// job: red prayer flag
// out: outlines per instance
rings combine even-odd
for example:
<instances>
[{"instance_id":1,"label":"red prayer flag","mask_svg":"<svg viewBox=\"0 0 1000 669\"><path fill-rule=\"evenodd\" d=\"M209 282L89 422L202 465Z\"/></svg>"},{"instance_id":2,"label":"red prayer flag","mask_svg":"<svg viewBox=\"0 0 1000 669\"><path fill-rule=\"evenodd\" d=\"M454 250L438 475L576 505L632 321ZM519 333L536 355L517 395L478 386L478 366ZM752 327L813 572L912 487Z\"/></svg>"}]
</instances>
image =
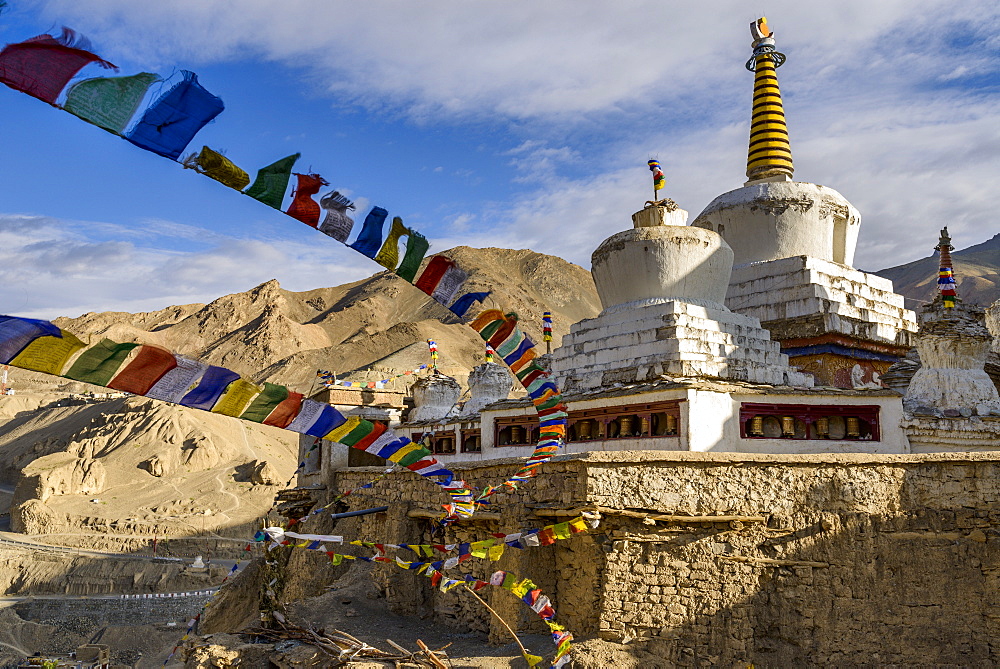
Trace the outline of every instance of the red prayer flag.
<instances>
[{"instance_id":1,"label":"red prayer flag","mask_svg":"<svg viewBox=\"0 0 1000 669\"><path fill-rule=\"evenodd\" d=\"M52 104L72 77L87 64L95 62L106 68L117 69L114 65L87 50L90 46L86 39L69 29L64 27L59 38L45 33L19 43L7 45L0 53L0 81L10 87Z\"/></svg>"},{"instance_id":2,"label":"red prayer flag","mask_svg":"<svg viewBox=\"0 0 1000 669\"><path fill-rule=\"evenodd\" d=\"M434 255L431 259L426 267L414 284L419 289L429 295L432 295L446 272L455 264L453 260L444 256L438 255Z\"/></svg>"},{"instance_id":3,"label":"red prayer flag","mask_svg":"<svg viewBox=\"0 0 1000 669\"><path fill-rule=\"evenodd\" d=\"M319 222L321 211L320 205L311 196L317 194L321 187L329 185L319 174L300 174L296 173L297 183L293 199L286 214L312 227L316 228Z\"/></svg>"},{"instance_id":4,"label":"red prayer flag","mask_svg":"<svg viewBox=\"0 0 1000 669\"><path fill-rule=\"evenodd\" d=\"M154 384L168 372L178 366L175 356L169 351L158 347L147 345L142 345L131 362L107 384L109 388L139 395L144 395L152 388Z\"/></svg>"}]
</instances>

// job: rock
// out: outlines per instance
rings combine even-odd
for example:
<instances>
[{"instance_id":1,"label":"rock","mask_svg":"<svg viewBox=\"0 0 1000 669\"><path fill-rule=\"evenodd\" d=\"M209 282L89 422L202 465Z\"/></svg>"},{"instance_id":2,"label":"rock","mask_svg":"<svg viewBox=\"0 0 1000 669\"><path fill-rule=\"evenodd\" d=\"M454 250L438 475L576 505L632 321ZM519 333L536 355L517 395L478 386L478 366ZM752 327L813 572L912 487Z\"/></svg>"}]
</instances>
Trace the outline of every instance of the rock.
<instances>
[{"instance_id":1,"label":"rock","mask_svg":"<svg viewBox=\"0 0 1000 669\"><path fill-rule=\"evenodd\" d=\"M987 537L983 531L976 529L971 532L967 537L971 540L980 543L984 543L987 541Z\"/></svg>"},{"instance_id":2,"label":"rock","mask_svg":"<svg viewBox=\"0 0 1000 669\"><path fill-rule=\"evenodd\" d=\"M252 466L250 477L251 482L255 485L264 485L269 486L281 484L280 477L275 468L266 461L255 461Z\"/></svg>"},{"instance_id":3,"label":"rock","mask_svg":"<svg viewBox=\"0 0 1000 669\"><path fill-rule=\"evenodd\" d=\"M163 461L157 456L155 455L138 465L143 469L147 470L153 477L162 477L169 472Z\"/></svg>"}]
</instances>

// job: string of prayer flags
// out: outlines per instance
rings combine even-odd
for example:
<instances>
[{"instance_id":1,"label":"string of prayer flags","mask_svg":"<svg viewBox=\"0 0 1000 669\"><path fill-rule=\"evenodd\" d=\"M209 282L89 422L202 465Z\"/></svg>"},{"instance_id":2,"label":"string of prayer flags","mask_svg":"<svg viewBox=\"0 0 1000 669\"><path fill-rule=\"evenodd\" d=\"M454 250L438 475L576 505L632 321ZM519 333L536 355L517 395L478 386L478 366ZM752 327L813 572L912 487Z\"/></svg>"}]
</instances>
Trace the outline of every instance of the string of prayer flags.
<instances>
[{"instance_id":1,"label":"string of prayer flags","mask_svg":"<svg viewBox=\"0 0 1000 669\"><path fill-rule=\"evenodd\" d=\"M950 252L953 248L946 226L941 232L938 248L940 257L940 265L938 281L938 286L942 298L944 308L954 308L957 296L956 283L952 268L952 261Z\"/></svg>"},{"instance_id":2,"label":"string of prayer flags","mask_svg":"<svg viewBox=\"0 0 1000 669\"><path fill-rule=\"evenodd\" d=\"M326 370L317 370L317 376L321 385L327 388L333 388L336 384L336 376L333 372Z\"/></svg>"},{"instance_id":3,"label":"string of prayer flags","mask_svg":"<svg viewBox=\"0 0 1000 669\"><path fill-rule=\"evenodd\" d=\"M58 38L46 33L15 44L9 44L0 51L0 81L10 87L53 105L57 97L72 77L86 65L94 63L108 69L118 69L113 65L91 52L89 41L68 28L63 27Z\"/></svg>"},{"instance_id":4,"label":"string of prayer flags","mask_svg":"<svg viewBox=\"0 0 1000 669\"><path fill-rule=\"evenodd\" d=\"M376 553L373 558L385 556L389 549L404 550L419 557L433 557L439 554L443 557L457 551L457 556L428 563L434 569L449 569L469 559L476 558L498 561L507 547L522 549L552 545L558 540L566 540L577 534L585 533L599 526L599 514L588 513L564 522L514 533L494 533L489 539L453 544L405 544L354 540L347 542L342 536L332 535L303 534L292 532L278 526L265 528L254 535L254 542L270 541L278 544L315 550L319 546L307 546L292 544L287 538L340 544L347 543L352 545L375 549Z\"/></svg>"},{"instance_id":5,"label":"string of prayer flags","mask_svg":"<svg viewBox=\"0 0 1000 669\"><path fill-rule=\"evenodd\" d=\"M145 72L129 76L93 78L77 82L68 89L65 101L62 106L63 110L116 135L121 135L149 89L160 77L156 74Z\"/></svg>"},{"instance_id":6,"label":"string of prayer flags","mask_svg":"<svg viewBox=\"0 0 1000 669\"><path fill-rule=\"evenodd\" d=\"M382 244L384 222L388 215L388 211L383 208L375 206L367 215L358 238L349 246L368 258L374 258Z\"/></svg>"},{"instance_id":7,"label":"string of prayer flags","mask_svg":"<svg viewBox=\"0 0 1000 669\"><path fill-rule=\"evenodd\" d=\"M306 399L283 386L267 383L257 385L224 368L185 359L158 347L104 340L87 347L77 338L46 321L0 316L0 364L22 365L26 368L174 402L184 406L232 416L334 441L378 455L432 480L443 488L452 499L450 509L472 514L472 491L449 470L439 464L430 451L388 431L385 425L354 417L350 420L330 405Z\"/></svg>"},{"instance_id":8,"label":"string of prayer flags","mask_svg":"<svg viewBox=\"0 0 1000 669\"><path fill-rule=\"evenodd\" d=\"M543 341L547 342L552 341L552 319L551 312L545 311L542 318L543 324Z\"/></svg>"},{"instance_id":9,"label":"string of prayer flags","mask_svg":"<svg viewBox=\"0 0 1000 669\"><path fill-rule=\"evenodd\" d=\"M320 205L313 199L313 195L317 194L322 187L330 184L318 174L294 174L297 178L297 185L293 193L293 199L286 214L314 228L318 226L321 212Z\"/></svg>"},{"instance_id":10,"label":"string of prayer flags","mask_svg":"<svg viewBox=\"0 0 1000 669\"><path fill-rule=\"evenodd\" d=\"M487 486L476 500L480 501L505 488L513 490L522 482L536 475L538 468L556 454L564 439L568 415L560 394L554 383L547 380L548 372L534 361L536 354L532 343L517 326L517 314L506 314L495 309L482 312L470 325L494 348L528 392L540 419L539 441L532 454L521 468L506 481L498 486Z\"/></svg>"},{"instance_id":11,"label":"string of prayer flags","mask_svg":"<svg viewBox=\"0 0 1000 669\"><path fill-rule=\"evenodd\" d=\"M301 154L297 153L281 159L258 170L254 183L243 193L275 209L280 209L285 195L295 162L300 158Z\"/></svg>"},{"instance_id":12,"label":"string of prayer flags","mask_svg":"<svg viewBox=\"0 0 1000 669\"><path fill-rule=\"evenodd\" d=\"M391 382L395 379L405 376L409 376L431 368L430 364L422 364L411 370L407 370L387 378L376 381L363 382L359 381L336 381L335 376L330 372L325 372L329 377L320 377L326 381L320 381L325 387L330 388L338 386L346 387L363 388L383 389Z\"/></svg>"},{"instance_id":13,"label":"string of prayer flags","mask_svg":"<svg viewBox=\"0 0 1000 669\"><path fill-rule=\"evenodd\" d=\"M489 343L485 343L485 362L490 363L494 363L494 355L495 351Z\"/></svg>"},{"instance_id":14,"label":"string of prayer flags","mask_svg":"<svg viewBox=\"0 0 1000 669\"><path fill-rule=\"evenodd\" d=\"M182 69L182 80L150 104L134 127L123 137L137 146L173 160L177 159L196 134L208 123L225 109L221 99L209 92L198 83L197 74Z\"/></svg>"},{"instance_id":15,"label":"string of prayer flags","mask_svg":"<svg viewBox=\"0 0 1000 669\"><path fill-rule=\"evenodd\" d=\"M250 182L249 175L226 157L204 145L200 153L191 155L184 159L183 164L185 168L195 169L196 171L238 191L242 191Z\"/></svg>"},{"instance_id":16,"label":"string of prayer flags","mask_svg":"<svg viewBox=\"0 0 1000 669\"><path fill-rule=\"evenodd\" d=\"M333 191L321 197L320 202L320 207L327 212L319 230L328 236L345 244L354 225L354 220L346 212L355 210L355 205L347 198L337 191Z\"/></svg>"},{"instance_id":17,"label":"string of prayer flags","mask_svg":"<svg viewBox=\"0 0 1000 669\"><path fill-rule=\"evenodd\" d=\"M659 162L653 159L650 159L647 164L653 175L653 182L654 192L658 191L663 188L665 181L665 177Z\"/></svg>"}]
</instances>

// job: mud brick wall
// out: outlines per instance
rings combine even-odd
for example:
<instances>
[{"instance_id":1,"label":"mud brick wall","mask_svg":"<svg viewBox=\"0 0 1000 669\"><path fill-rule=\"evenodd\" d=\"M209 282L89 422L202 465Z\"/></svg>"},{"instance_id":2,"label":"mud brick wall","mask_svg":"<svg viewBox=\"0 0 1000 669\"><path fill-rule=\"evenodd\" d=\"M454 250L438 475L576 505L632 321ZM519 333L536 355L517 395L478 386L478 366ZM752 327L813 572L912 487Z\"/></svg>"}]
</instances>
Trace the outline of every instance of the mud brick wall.
<instances>
[{"instance_id":1,"label":"mud brick wall","mask_svg":"<svg viewBox=\"0 0 1000 669\"><path fill-rule=\"evenodd\" d=\"M1000 657L1000 515L1000 456L988 454L896 455L843 454L783 455L624 452L573 455L544 465L541 476L513 494L495 496L491 510L500 520L463 522L434 534L434 522L406 516L411 509L435 509L448 500L439 488L410 474L396 474L348 498L352 509L389 504L389 513L340 521L335 531L350 537L406 543L448 543L486 538L490 532L511 532L560 520L534 508L543 505L570 508L586 505L678 515L764 516L766 522L653 522L607 513L596 533L522 551L509 548L497 563L474 559L460 564L454 574L472 573L481 578L499 568L533 579L553 600L559 620L580 637L595 636L628 643L638 657L656 657L681 666L740 663L775 667L796 664L927 664L996 665ZM401 613L429 616L459 628L490 631L492 638L503 641L503 634L466 592L439 593L423 578L389 565L375 571L393 608ZM536 616L508 592L488 587L488 602L523 630L544 631ZM475 466L461 473L474 486L498 482L517 468L512 461ZM340 470L328 484L332 491L354 488L370 480L378 470Z\"/></svg>"}]
</instances>

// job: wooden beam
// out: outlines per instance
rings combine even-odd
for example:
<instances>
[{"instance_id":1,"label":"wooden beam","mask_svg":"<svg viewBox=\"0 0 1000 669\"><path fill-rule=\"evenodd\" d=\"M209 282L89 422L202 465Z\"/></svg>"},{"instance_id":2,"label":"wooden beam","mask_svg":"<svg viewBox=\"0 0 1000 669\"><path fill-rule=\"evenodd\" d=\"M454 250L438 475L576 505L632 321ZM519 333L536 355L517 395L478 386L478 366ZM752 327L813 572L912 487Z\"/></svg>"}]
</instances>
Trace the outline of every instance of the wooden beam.
<instances>
[{"instance_id":1,"label":"wooden beam","mask_svg":"<svg viewBox=\"0 0 1000 669\"><path fill-rule=\"evenodd\" d=\"M575 517L580 515L584 512L598 512L604 515L613 516L619 516L665 522L694 524L709 523L767 523L768 517L763 515L750 516L738 515L675 515L640 512L610 508L597 505L592 505L569 509L562 509L542 507L531 508L535 516L552 517Z\"/></svg>"},{"instance_id":2,"label":"wooden beam","mask_svg":"<svg viewBox=\"0 0 1000 669\"><path fill-rule=\"evenodd\" d=\"M443 510L414 509L407 512L407 517L417 519L438 519L444 517ZM478 512L470 518L461 518L458 520L477 521L497 521L501 520L501 514L492 512Z\"/></svg>"}]
</instances>

